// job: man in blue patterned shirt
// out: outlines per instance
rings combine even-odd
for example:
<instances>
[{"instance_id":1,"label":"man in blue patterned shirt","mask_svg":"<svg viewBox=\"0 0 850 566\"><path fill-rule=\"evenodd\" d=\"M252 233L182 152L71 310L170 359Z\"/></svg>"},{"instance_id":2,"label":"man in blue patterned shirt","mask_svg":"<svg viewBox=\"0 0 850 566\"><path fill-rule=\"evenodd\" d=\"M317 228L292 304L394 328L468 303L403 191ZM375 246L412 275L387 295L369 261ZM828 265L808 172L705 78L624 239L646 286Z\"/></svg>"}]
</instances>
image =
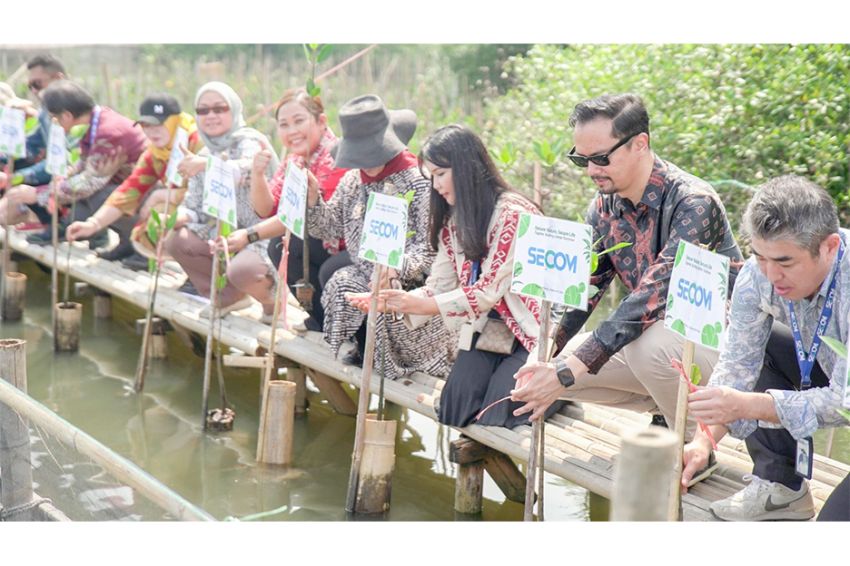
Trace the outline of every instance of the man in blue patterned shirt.
<instances>
[{"instance_id":1,"label":"man in blue patterned shirt","mask_svg":"<svg viewBox=\"0 0 850 566\"><path fill-rule=\"evenodd\" d=\"M788 175L765 182L748 206L742 227L750 234L753 254L740 272L733 292L727 343L707 386L688 396L691 415L709 424L716 441L728 432L738 438L745 438L754 466L748 487L728 498L711 504L713 515L724 520L807 520L814 516L814 506L807 482L794 470L798 454L811 454L811 435L820 427L833 427L847 424L836 409L842 405L847 363L817 338L818 333L847 344L850 308L850 265L845 253L849 235L839 229L836 205L824 189L801 177ZM711 450L711 442L701 430L685 448L682 484L686 485L693 472L702 468ZM841 507L827 504L823 512Z\"/></svg>"}]
</instances>

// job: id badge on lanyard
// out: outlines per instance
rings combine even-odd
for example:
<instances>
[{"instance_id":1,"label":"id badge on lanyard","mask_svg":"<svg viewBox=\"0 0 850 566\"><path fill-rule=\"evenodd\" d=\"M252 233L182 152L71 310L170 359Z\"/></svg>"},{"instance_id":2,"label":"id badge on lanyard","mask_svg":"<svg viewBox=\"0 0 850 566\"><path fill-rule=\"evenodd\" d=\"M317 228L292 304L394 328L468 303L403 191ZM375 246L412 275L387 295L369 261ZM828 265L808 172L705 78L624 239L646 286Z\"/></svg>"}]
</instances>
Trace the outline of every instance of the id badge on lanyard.
<instances>
[{"instance_id":1,"label":"id badge on lanyard","mask_svg":"<svg viewBox=\"0 0 850 566\"><path fill-rule=\"evenodd\" d=\"M822 309L818 324L808 355L804 350L799 324L791 301L788 302L790 325L794 339L798 362L801 374L801 389L805 390L811 387L811 375L821 343L821 338L827 327L832 315L835 300L836 286L838 275L838 269L836 269L829 287L826 300ZM813 465L813 442L811 436L797 440L795 460L795 474L811 480ZM839 266L844 254L844 244L841 242L836 262Z\"/></svg>"},{"instance_id":2,"label":"id badge on lanyard","mask_svg":"<svg viewBox=\"0 0 850 566\"><path fill-rule=\"evenodd\" d=\"M458 342L458 346L460 350L469 351L472 346L472 342L474 334L472 323L466 322L460 328ZM480 267L480 261L476 260L472 264L468 285L473 285L478 279Z\"/></svg>"}]
</instances>

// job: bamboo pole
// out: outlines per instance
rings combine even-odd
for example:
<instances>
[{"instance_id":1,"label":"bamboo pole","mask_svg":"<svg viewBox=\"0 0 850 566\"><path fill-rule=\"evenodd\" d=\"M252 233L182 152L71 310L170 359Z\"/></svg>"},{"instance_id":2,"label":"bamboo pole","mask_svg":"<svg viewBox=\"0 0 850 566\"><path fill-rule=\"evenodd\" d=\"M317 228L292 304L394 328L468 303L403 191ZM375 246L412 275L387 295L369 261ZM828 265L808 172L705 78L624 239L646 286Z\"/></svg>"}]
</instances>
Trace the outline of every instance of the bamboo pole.
<instances>
[{"instance_id":1,"label":"bamboo pole","mask_svg":"<svg viewBox=\"0 0 850 566\"><path fill-rule=\"evenodd\" d=\"M57 438L61 442L94 461L119 481L135 489L179 520L192 520L215 521L213 517L161 483L139 467L114 452L87 434L72 425L30 397L0 379L0 403L8 405L11 409L29 419L35 424Z\"/></svg>"},{"instance_id":2,"label":"bamboo pole","mask_svg":"<svg viewBox=\"0 0 850 566\"><path fill-rule=\"evenodd\" d=\"M164 217L161 221L159 236L156 246L156 258L155 269L149 285L149 298L146 316L146 322L143 334L142 343L136 370L134 388L137 393L142 391L146 374L149 345L151 338L152 319L154 312L162 260L162 255L168 222L172 185L167 181L165 212Z\"/></svg>"},{"instance_id":3,"label":"bamboo pole","mask_svg":"<svg viewBox=\"0 0 850 566\"><path fill-rule=\"evenodd\" d=\"M535 482L538 482L538 497L537 504L538 520L543 522L543 475L544 467L543 462L545 451L544 428L544 417L542 414L538 419L532 422L532 436L529 450L524 509L524 521L534 521L534 506ZM545 299L541 299L540 330L538 341L538 361L545 363L549 361L549 330L551 314L551 303Z\"/></svg>"},{"instance_id":4,"label":"bamboo pole","mask_svg":"<svg viewBox=\"0 0 850 566\"><path fill-rule=\"evenodd\" d=\"M3 309L4 315L4 320L13 321L17 321L21 319L23 314L25 303L26 294L27 276L21 273L11 271L4 274L6 286L6 294L4 298L4 305Z\"/></svg>"},{"instance_id":5,"label":"bamboo pole","mask_svg":"<svg viewBox=\"0 0 850 566\"><path fill-rule=\"evenodd\" d=\"M59 278L58 271L58 187L62 177L54 176L51 180L53 197L53 205L51 213L51 239L53 250L53 259L51 273L51 293L52 315L52 327L55 336L57 325L57 314ZM70 266L67 266L68 271L70 274Z\"/></svg>"},{"instance_id":6,"label":"bamboo pole","mask_svg":"<svg viewBox=\"0 0 850 566\"><path fill-rule=\"evenodd\" d=\"M379 420L375 415L371 414L364 420L363 448L362 461L359 471L355 509L355 513L370 514L383 513L389 510L391 497L392 477L395 461L395 443L397 420Z\"/></svg>"},{"instance_id":7,"label":"bamboo pole","mask_svg":"<svg viewBox=\"0 0 850 566\"><path fill-rule=\"evenodd\" d=\"M0 311L0 317L6 319L5 307L6 287L5 274L9 273L10 253L10 234L8 221L10 214L8 203L8 190L14 175L14 156L7 156L8 161L5 168L7 177L7 188L5 192L7 199L7 210L4 216L4 221L3 225L4 233L3 258L2 269L4 276L0 281L0 306Z\"/></svg>"},{"instance_id":8,"label":"bamboo pole","mask_svg":"<svg viewBox=\"0 0 850 566\"><path fill-rule=\"evenodd\" d=\"M365 431L365 425L371 393L370 386L373 368L375 345L377 310L377 300L383 266L376 263L373 270L372 285L372 292L367 320L367 333L361 380L354 442L346 505L346 512L356 512L358 485L363 451Z\"/></svg>"},{"instance_id":9,"label":"bamboo pole","mask_svg":"<svg viewBox=\"0 0 850 566\"><path fill-rule=\"evenodd\" d=\"M21 509L21 520L32 520L32 512L27 513L23 511L34 500L29 429L29 422L5 404L0 403L0 478L0 504L4 515L11 516L15 509ZM0 383L4 380L20 391L27 392L26 358L26 341L7 339L0 341Z\"/></svg>"},{"instance_id":10,"label":"bamboo pole","mask_svg":"<svg viewBox=\"0 0 850 566\"><path fill-rule=\"evenodd\" d=\"M620 455L615 465L613 494L610 521L661 521L666 519L665 504L668 500L670 477L670 461L677 456L677 436L672 432L659 427L650 428L627 434L623 439ZM678 477L677 473L672 473L673 478Z\"/></svg>"},{"instance_id":11,"label":"bamboo pole","mask_svg":"<svg viewBox=\"0 0 850 566\"><path fill-rule=\"evenodd\" d=\"M678 379L678 392L674 430L677 438L676 458L674 462L672 479L670 480L667 515L667 520L676 521L682 520L681 511L681 479L683 463L683 450L684 446L688 412L687 401L689 390L686 380L690 380L691 370L694 361L695 345L691 340L684 340L682 363L685 375L685 380Z\"/></svg>"},{"instance_id":12,"label":"bamboo pole","mask_svg":"<svg viewBox=\"0 0 850 566\"><path fill-rule=\"evenodd\" d=\"M292 461L295 408L296 384L285 380L276 380L268 382L264 398L264 411L260 416L260 429L264 443L258 447L257 462L281 465L289 465Z\"/></svg>"},{"instance_id":13,"label":"bamboo pole","mask_svg":"<svg viewBox=\"0 0 850 566\"><path fill-rule=\"evenodd\" d=\"M218 295L218 289L217 285L219 261L219 251L213 252L213 258L211 274L209 324L205 352L202 401L202 420L204 432L208 429L207 419L208 411L208 398L209 394L212 350L215 323L218 313L217 299ZM221 220L216 218L215 233L217 238L220 232Z\"/></svg>"}]
</instances>

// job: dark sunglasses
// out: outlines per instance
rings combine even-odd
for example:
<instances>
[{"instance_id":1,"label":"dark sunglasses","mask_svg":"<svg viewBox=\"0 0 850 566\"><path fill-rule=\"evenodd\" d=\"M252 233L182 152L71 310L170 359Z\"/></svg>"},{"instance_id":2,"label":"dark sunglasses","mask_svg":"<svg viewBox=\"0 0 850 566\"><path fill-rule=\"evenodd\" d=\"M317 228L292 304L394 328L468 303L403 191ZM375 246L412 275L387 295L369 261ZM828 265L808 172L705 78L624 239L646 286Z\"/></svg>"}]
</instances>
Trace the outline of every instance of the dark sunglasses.
<instances>
[{"instance_id":1,"label":"dark sunglasses","mask_svg":"<svg viewBox=\"0 0 850 566\"><path fill-rule=\"evenodd\" d=\"M27 85L29 90L35 93L37 93L44 89L45 87L42 82L43 81L37 80L30 80Z\"/></svg>"},{"instance_id":2,"label":"dark sunglasses","mask_svg":"<svg viewBox=\"0 0 850 566\"><path fill-rule=\"evenodd\" d=\"M229 106L214 106L212 107L204 107L195 109L197 115L202 116L208 115L211 112L217 115L224 114L230 110Z\"/></svg>"},{"instance_id":3,"label":"dark sunglasses","mask_svg":"<svg viewBox=\"0 0 850 566\"><path fill-rule=\"evenodd\" d=\"M610 165L610 157L615 151L628 142L640 132L637 132L621 140L607 152L603 154L598 154L590 156L585 156L574 153L575 151L575 145L570 151L567 156L576 166L587 169L589 162L602 167Z\"/></svg>"}]
</instances>

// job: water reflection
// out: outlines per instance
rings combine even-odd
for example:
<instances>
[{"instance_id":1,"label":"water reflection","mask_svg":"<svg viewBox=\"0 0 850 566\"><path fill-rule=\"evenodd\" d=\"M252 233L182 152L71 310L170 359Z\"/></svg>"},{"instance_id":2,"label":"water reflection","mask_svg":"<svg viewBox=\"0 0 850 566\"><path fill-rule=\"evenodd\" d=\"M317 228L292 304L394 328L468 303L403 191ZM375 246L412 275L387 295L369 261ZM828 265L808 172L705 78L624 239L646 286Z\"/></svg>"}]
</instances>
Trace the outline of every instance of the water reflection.
<instances>
[{"instance_id":1,"label":"water reflection","mask_svg":"<svg viewBox=\"0 0 850 566\"><path fill-rule=\"evenodd\" d=\"M142 310L115 299L112 320L94 320L90 299L85 297L80 353L54 355L50 333L49 278L27 262L21 267L30 278L24 322L0 324L0 335L27 339L29 392L49 408L139 466L190 501L219 518L246 517L258 520L343 521L355 420L335 414L315 391L308 392L310 408L306 417L296 418L293 468L258 465L254 460L258 422L259 376L258 370L226 368L228 398L237 415L233 432L217 435L201 433L201 391L203 363L170 332L168 339L169 359L151 361L144 394L136 395L131 388L141 339L134 333L134 320L142 315ZM460 516L453 511L455 466L448 461L448 446L459 434L413 412L388 403L386 418L397 419L396 465L393 478L391 511L377 520L522 520L522 505L507 501L485 473L483 516ZM38 464L39 491L76 520L162 520L168 518L161 510L101 472L99 468L37 434L33 458ZM559 478L547 475L546 510L547 520L587 520L589 515L587 492ZM214 379L210 400L219 399Z\"/></svg>"}]
</instances>

